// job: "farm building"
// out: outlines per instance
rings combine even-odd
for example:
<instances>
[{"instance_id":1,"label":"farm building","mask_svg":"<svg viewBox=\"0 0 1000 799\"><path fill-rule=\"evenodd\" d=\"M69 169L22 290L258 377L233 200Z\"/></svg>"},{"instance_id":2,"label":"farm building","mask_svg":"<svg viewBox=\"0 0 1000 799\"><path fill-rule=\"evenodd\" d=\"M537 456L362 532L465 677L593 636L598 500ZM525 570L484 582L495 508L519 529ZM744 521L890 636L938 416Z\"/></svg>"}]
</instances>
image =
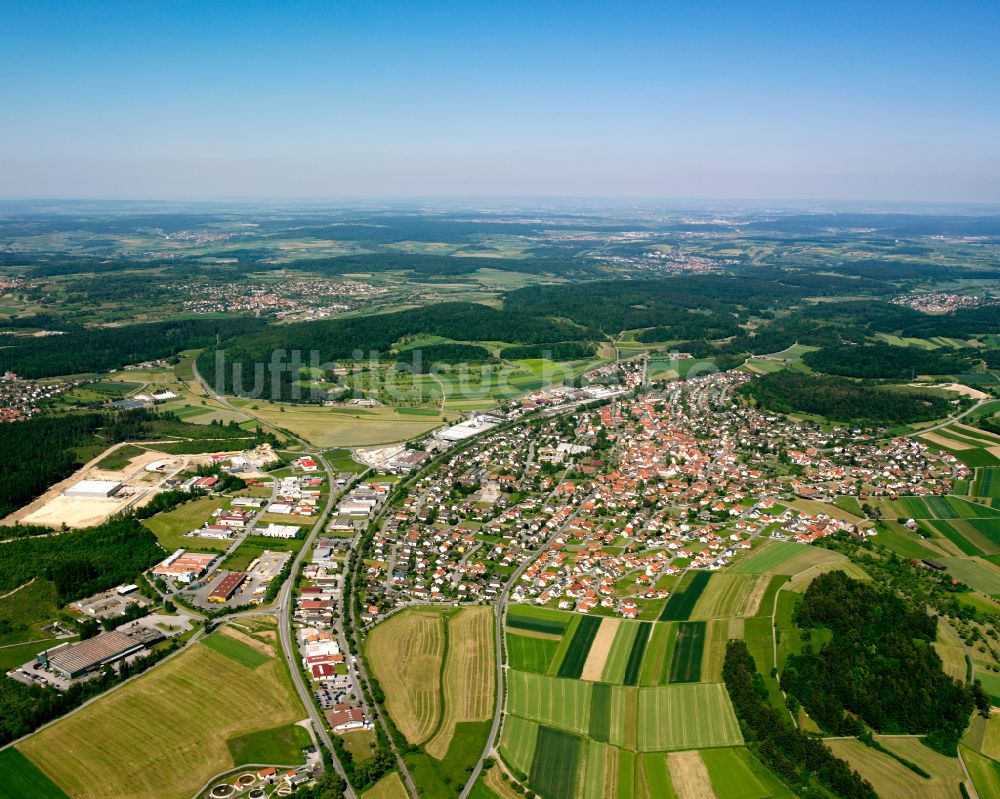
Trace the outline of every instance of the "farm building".
<instances>
[{"instance_id":1,"label":"farm building","mask_svg":"<svg viewBox=\"0 0 1000 799\"><path fill-rule=\"evenodd\" d=\"M333 709L326 711L326 717L333 731L338 732L360 728L366 726L366 722L363 711L360 707L352 706L345 704L336 704Z\"/></svg>"},{"instance_id":2,"label":"farm building","mask_svg":"<svg viewBox=\"0 0 1000 799\"><path fill-rule=\"evenodd\" d=\"M227 572L209 594L207 598L209 602L223 603L229 600L246 579L248 574L242 572Z\"/></svg>"},{"instance_id":3,"label":"farm building","mask_svg":"<svg viewBox=\"0 0 1000 799\"><path fill-rule=\"evenodd\" d=\"M83 499L106 499L114 496L122 487L122 483L118 481L106 480L81 480L63 492L64 497Z\"/></svg>"},{"instance_id":4,"label":"farm building","mask_svg":"<svg viewBox=\"0 0 1000 799\"><path fill-rule=\"evenodd\" d=\"M117 631L110 631L79 643L65 645L44 651L38 655L39 662L60 672L70 679L79 677L140 651L143 647L142 643Z\"/></svg>"}]
</instances>

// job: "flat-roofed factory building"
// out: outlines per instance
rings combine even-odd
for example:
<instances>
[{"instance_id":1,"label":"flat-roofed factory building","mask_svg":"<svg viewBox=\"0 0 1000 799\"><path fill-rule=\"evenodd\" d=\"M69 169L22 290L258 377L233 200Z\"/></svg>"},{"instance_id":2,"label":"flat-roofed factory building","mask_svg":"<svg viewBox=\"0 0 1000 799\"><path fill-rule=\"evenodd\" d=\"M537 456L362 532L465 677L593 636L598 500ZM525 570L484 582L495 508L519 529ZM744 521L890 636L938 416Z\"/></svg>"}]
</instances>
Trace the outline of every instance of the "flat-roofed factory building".
<instances>
[{"instance_id":1,"label":"flat-roofed factory building","mask_svg":"<svg viewBox=\"0 0 1000 799\"><path fill-rule=\"evenodd\" d=\"M123 485L120 481L106 480L81 480L63 492L64 497L79 499L107 499L116 495Z\"/></svg>"},{"instance_id":2,"label":"flat-roofed factory building","mask_svg":"<svg viewBox=\"0 0 1000 799\"><path fill-rule=\"evenodd\" d=\"M143 650L143 643L117 631L110 631L79 643L66 645L44 651L38 655L38 660L45 665L58 671L70 679L77 678Z\"/></svg>"}]
</instances>

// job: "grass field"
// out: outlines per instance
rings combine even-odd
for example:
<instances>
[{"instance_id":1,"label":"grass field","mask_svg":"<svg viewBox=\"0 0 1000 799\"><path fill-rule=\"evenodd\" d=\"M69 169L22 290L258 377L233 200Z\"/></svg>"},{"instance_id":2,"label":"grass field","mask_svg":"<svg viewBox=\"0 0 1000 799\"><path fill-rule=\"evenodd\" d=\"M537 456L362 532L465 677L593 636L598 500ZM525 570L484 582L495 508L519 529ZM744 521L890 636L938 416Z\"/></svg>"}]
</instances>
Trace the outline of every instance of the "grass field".
<instances>
[{"instance_id":1,"label":"grass field","mask_svg":"<svg viewBox=\"0 0 1000 799\"><path fill-rule=\"evenodd\" d=\"M698 684L675 684L663 687L638 689L637 744L638 751L662 751L706 748L741 744L743 739L725 688L722 684Z\"/></svg>"},{"instance_id":2,"label":"grass field","mask_svg":"<svg viewBox=\"0 0 1000 799\"><path fill-rule=\"evenodd\" d=\"M398 773L393 771L380 779L374 786L363 793L362 796L365 799L408 799L409 795Z\"/></svg>"},{"instance_id":3,"label":"grass field","mask_svg":"<svg viewBox=\"0 0 1000 799\"><path fill-rule=\"evenodd\" d=\"M585 735L589 728L592 683L571 679L565 679L509 670L508 683L507 712L531 720Z\"/></svg>"},{"instance_id":4,"label":"grass field","mask_svg":"<svg viewBox=\"0 0 1000 799\"><path fill-rule=\"evenodd\" d=\"M774 797L782 799L795 797L793 793L761 764L745 747L707 749L699 752L708 772L712 787L718 799L767 799Z\"/></svg>"},{"instance_id":5,"label":"grass field","mask_svg":"<svg viewBox=\"0 0 1000 799\"><path fill-rule=\"evenodd\" d=\"M995 797L1000 796L1000 763L971 750L964 746L960 746L962 756L976 789L980 797Z\"/></svg>"},{"instance_id":6,"label":"grass field","mask_svg":"<svg viewBox=\"0 0 1000 799\"><path fill-rule=\"evenodd\" d=\"M709 583L712 573L701 571L688 571L684 576L678 588L673 594L668 601L659 617L659 621L681 621L689 619L699 599Z\"/></svg>"},{"instance_id":7,"label":"grass field","mask_svg":"<svg viewBox=\"0 0 1000 799\"><path fill-rule=\"evenodd\" d=\"M317 406L286 405L259 400L230 399L233 405L273 425L287 430L319 447L357 447L402 441L419 436L443 424L439 416L426 417L400 413L393 408L325 408ZM448 413L449 418L458 418L454 413Z\"/></svg>"},{"instance_id":8,"label":"grass field","mask_svg":"<svg viewBox=\"0 0 1000 799\"><path fill-rule=\"evenodd\" d=\"M438 731L426 746L427 753L441 761L447 755L458 723L484 721L493 717L496 675L495 665L493 611L491 607L465 607L447 621L447 635L448 645L443 674L444 710Z\"/></svg>"},{"instance_id":9,"label":"grass field","mask_svg":"<svg viewBox=\"0 0 1000 799\"><path fill-rule=\"evenodd\" d=\"M672 799L676 796L671 779L667 762L667 756L663 753L653 752L655 753L641 753L636 761L637 780L636 797Z\"/></svg>"},{"instance_id":10,"label":"grass field","mask_svg":"<svg viewBox=\"0 0 1000 799\"><path fill-rule=\"evenodd\" d=\"M507 653L509 665L515 669L543 674L547 672L559 643L559 638L543 636L542 634L529 635L519 634L509 631L506 635Z\"/></svg>"},{"instance_id":11,"label":"grass field","mask_svg":"<svg viewBox=\"0 0 1000 799\"><path fill-rule=\"evenodd\" d=\"M679 622L670 670L669 683L684 683L699 682L701 678L701 667L706 635L706 621L701 621Z\"/></svg>"},{"instance_id":12,"label":"grass field","mask_svg":"<svg viewBox=\"0 0 1000 799\"><path fill-rule=\"evenodd\" d=\"M975 589L991 596L1000 596L1000 568L987 561L980 558L968 558L950 557L941 559L946 565L949 573L955 578Z\"/></svg>"},{"instance_id":13,"label":"grass field","mask_svg":"<svg viewBox=\"0 0 1000 799\"><path fill-rule=\"evenodd\" d=\"M143 525L152 531L161 545L170 552L180 548L211 551L225 551L231 542L212 539L184 537L184 533L202 527L214 511L224 506L228 500L220 497L202 497L185 503L166 513L160 513L142 521Z\"/></svg>"},{"instance_id":14,"label":"grass field","mask_svg":"<svg viewBox=\"0 0 1000 799\"><path fill-rule=\"evenodd\" d=\"M0 799L70 799L67 795L30 761L15 748L8 748L0 752Z\"/></svg>"},{"instance_id":15,"label":"grass field","mask_svg":"<svg viewBox=\"0 0 1000 799\"><path fill-rule=\"evenodd\" d=\"M747 573L793 575L823 563L840 560L846 562L846 558L831 551L796 543L769 540L753 550L744 558L736 562L730 571L737 573Z\"/></svg>"},{"instance_id":16,"label":"grass field","mask_svg":"<svg viewBox=\"0 0 1000 799\"><path fill-rule=\"evenodd\" d=\"M514 630L523 630L554 635L562 636L574 616L570 614L527 605L510 605L507 612L506 623L507 627Z\"/></svg>"},{"instance_id":17,"label":"grass field","mask_svg":"<svg viewBox=\"0 0 1000 799\"><path fill-rule=\"evenodd\" d=\"M714 575L690 614L690 619L697 620L751 616L755 615L770 581L770 576L766 574L721 572Z\"/></svg>"},{"instance_id":18,"label":"grass field","mask_svg":"<svg viewBox=\"0 0 1000 799\"><path fill-rule=\"evenodd\" d=\"M574 799L578 777L578 768L583 740L579 737L561 730L540 725L532 764L529 774L529 785L545 799Z\"/></svg>"},{"instance_id":19,"label":"grass field","mask_svg":"<svg viewBox=\"0 0 1000 799\"><path fill-rule=\"evenodd\" d=\"M944 799L957 795L957 785L963 778L961 767L956 758L935 757L936 753L916 741L919 751L899 750L891 740L880 737L879 741L908 759L913 760L932 775L931 779L924 778L907 768L890 756L853 739L826 741L834 754L845 760L875 787L877 794L884 799Z\"/></svg>"},{"instance_id":20,"label":"grass field","mask_svg":"<svg viewBox=\"0 0 1000 799\"><path fill-rule=\"evenodd\" d=\"M373 730L357 729L341 734L345 747L351 754L355 762L361 762L368 759L372 756L374 747L376 740L376 736Z\"/></svg>"},{"instance_id":21,"label":"grass field","mask_svg":"<svg viewBox=\"0 0 1000 799\"><path fill-rule=\"evenodd\" d=\"M8 623L10 631L0 637L0 644L4 645L22 643L28 641L46 638L50 635L40 629L58 613L58 595L55 584L48 580L36 579L23 585L0 600L0 621Z\"/></svg>"},{"instance_id":22,"label":"grass field","mask_svg":"<svg viewBox=\"0 0 1000 799\"><path fill-rule=\"evenodd\" d=\"M203 644L249 669L256 669L271 660L268 656L242 642L220 632L216 632L203 639Z\"/></svg>"},{"instance_id":23,"label":"grass field","mask_svg":"<svg viewBox=\"0 0 1000 799\"><path fill-rule=\"evenodd\" d=\"M305 761L301 749L311 745L310 735L304 728L294 724L288 724L277 728L259 731L229 739L227 743L235 765L252 764L267 764L295 766Z\"/></svg>"},{"instance_id":24,"label":"grass field","mask_svg":"<svg viewBox=\"0 0 1000 799\"><path fill-rule=\"evenodd\" d=\"M305 715L282 662L274 657L252 669L200 642L137 679L28 739L17 748L74 799L141 798L187 799L210 777L234 766L227 741L293 722Z\"/></svg>"},{"instance_id":25,"label":"grass field","mask_svg":"<svg viewBox=\"0 0 1000 799\"><path fill-rule=\"evenodd\" d=\"M586 616L581 618L558 669L557 676L567 678L580 678L593 642L602 623L602 618Z\"/></svg>"},{"instance_id":26,"label":"grass field","mask_svg":"<svg viewBox=\"0 0 1000 799\"><path fill-rule=\"evenodd\" d=\"M365 641L366 659L386 696L386 708L401 731L411 743L419 744L427 740L437 728L442 710L440 680L445 648L444 621L440 613L408 608L376 626Z\"/></svg>"},{"instance_id":27,"label":"grass field","mask_svg":"<svg viewBox=\"0 0 1000 799\"><path fill-rule=\"evenodd\" d=\"M538 723L515 716L505 716L500 745L501 753L505 761L515 769L525 775L529 773L534 754L537 737Z\"/></svg>"}]
</instances>

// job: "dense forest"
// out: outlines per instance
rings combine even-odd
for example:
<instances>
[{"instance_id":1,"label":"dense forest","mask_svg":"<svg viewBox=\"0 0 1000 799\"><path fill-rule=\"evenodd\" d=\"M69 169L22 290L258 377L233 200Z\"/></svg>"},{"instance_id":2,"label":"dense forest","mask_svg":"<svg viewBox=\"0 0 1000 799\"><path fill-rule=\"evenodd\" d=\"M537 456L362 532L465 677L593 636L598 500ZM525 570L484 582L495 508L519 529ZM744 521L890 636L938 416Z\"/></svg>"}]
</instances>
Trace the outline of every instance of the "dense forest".
<instances>
[{"instance_id":1,"label":"dense forest","mask_svg":"<svg viewBox=\"0 0 1000 799\"><path fill-rule=\"evenodd\" d=\"M931 420L947 416L951 408L948 400L930 395L870 387L840 378L784 371L759 376L740 388L739 394L755 401L760 408L783 413L804 413L816 415L838 422L879 425L896 425Z\"/></svg>"},{"instance_id":2,"label":"dense forest","mask_svg":"<svg viewBox=\"0 0 1000 799\"><path fill-rule=\"evenodd\" d=\"M881 344L827 346L804 355L802 360L813 370L837 375L866 378L891 378L914 379L919 375L944 375L961 373L970 367L971 359L943 349L929 350L918 347L904 347Z\"/></svg>"},{"instance_id":3,"label":"dense forest","mask_svg":"<svg viewBox=\"0 0 1000 799\"><path fill-rule=\"evenodd\" d=\"M946 675L940 658L931 645L936 635L937 617L929 615L922 605L907 603L899 595L835 571L814 578L797 609L796 624L805 631L832 630L832 638L814 651L808 644L800 655L790 655L781 676L781 685L786 694L801 703L815 722L834 735L858 735L864 731L862 721L881 734L926 734L930 745L952 755L976 705L974 691Z\"/></svg>"},{"instance_id":4,"label":"dense forest","mask_svg":"<svg viewBox=\"0 0 1000 799\"><path fill-rule=\"evenodd\" d=\"M723 678L747 744L765 765L780 775L794 787L807 790L814 778L835 795L847 799L876 799L877 795L871 785L860 777L846 762L836 757L823 742L791 726L790 721L767 702L768 692L744 640L730 640L727 645L723 671Z\"/></svg>"},{"instance_id":5,"label":"dense forest","mask_svg":"<svg viewBox=\"0 0 1000 799\"><path fill-rule=\"evenodd\" d=\"M464 363L478 363L493 360L490 351L481 346L468 344L452 343L442 343L422 346L400 352L398 356L401 366L425 372L432 368L435 363L455 364Z\"/></svg>"},{"instance_id":6,"label":"dense forest","mask_svg":"<svg viewBox=\"0 0 1000 799\"><path fill-rule=\"evenodd\" d=\"M337 275L399 271L411 272L422 277L437 276L447 277L470 274L480 269L487 269L535 274L570 275L598 274L599 270L595 262L583 259L538 258L534 257L519 259L395 253L374 253L322 258L299 259L286 264L275 264L274 268L302 271L324 275Z\"/></svg>"},{"instance_id":7,"label":"dense forest","mask_svg":"<svg viewBox=\"0 0 1000 799\"><path fill-rule=\"evenodd\" d=\"M212 346L219 340L252 332L266 326L263 320L246 317L235 317L227 319L193 319L97 328L57 328L67 330L64 334L39 337L13 337L0 351L0 372L11 371L25 378L34 378L106 371L134 363L171 357L182 350Z\"/></svg>"},{"instance_id":8,"label":"dense forest","mask_svg":"<svg viewBox=\"0 0 1000 799\"><path fill-rule=\"evenodd\" d=\"M0 425L0 516L7 515L42 493L55 483L67 477L83 463L77 449L99 442L108 445L140 436L155 415L139 410L125 413L100 412L37 417L15 424Z\"/></svg>"},{"instance_id":9,"label":"dense forest","mask_svg":"<svg viewBox=\"0 0 1000 799\"><path fill-rule=\"evenodd\" d=\"M213 352L204 352L197 362L200 373L214 387L236 394L247 394L258 370L267 367L274 353L283 351L286 358L297 352L306 367L313 352L324 364L339 359L368 358L371 354L389 356L394 342L409 336L423 334L440 336L458 341L497 340L528 344L568 341L585 341L595 336L595 332L569 322L545 318L532 313L497 309L473 303L451 302L387 314L276 326L238 338L225 348L225 375L217 375L217 360ZM289 368L278 371L280 398L287 398L297 377ZM237 365L244 386L235 385L233 366ZM260 381L270 392L272 375Z\"/></svg>"},{"instance_id":10,"label":"dense forest","mask_svg":"<svg viewBox=\"0 0 1000 799\"><path fill-rule=\"evenodd\" d=\"M501 358L508 360L513 360L546 358L557 361L583 360L595 357L596 349L592 344L577 342L555 342L557 343L514 346L502 348L499 353Z\"/></svg>"},{"instance_id":11,"label":"dense forest","mask_svg":"<svg viewBox=\"0 0 1000 799\"><path fill-rule=\"evenodd\" d=\"M131 514L113 518L101 525L46 537L19 538L2 545L4 558L0 558L0 591L9 591L35 578L47 580L55 584L61 604L135 580L136 576L156 563L164 554L154 535Z\"/></svg>"}]
</instances>

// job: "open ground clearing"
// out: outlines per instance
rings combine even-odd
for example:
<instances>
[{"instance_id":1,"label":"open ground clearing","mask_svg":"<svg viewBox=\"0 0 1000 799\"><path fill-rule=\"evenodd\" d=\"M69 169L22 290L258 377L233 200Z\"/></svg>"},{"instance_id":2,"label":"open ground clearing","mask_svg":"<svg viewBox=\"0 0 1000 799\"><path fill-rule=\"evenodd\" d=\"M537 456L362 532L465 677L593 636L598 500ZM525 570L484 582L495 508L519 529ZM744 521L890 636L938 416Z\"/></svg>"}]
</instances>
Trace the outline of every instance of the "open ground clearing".
<instances>
[{"instance_id":1,"label":"open ground clearing","mask_svg":"<svg viewBox=\"0 0 1000 799\"><path fill-rule=\"evenodd\" d=\"M401 780L400 776L397 772L393 771L382 778L371 788L361 795L366 799L407 799L409 795Z\"/></svg>"},{"instance_id":2,"label":"open ground clearing","mask_svg":"<svg viewBox=\"0 0 1000 799\"><path fill-rule=\"evenodd\" d=\"M304 714L282 662L273 657L250 669L236 658L199 643L145 675L28 739L17 748L74 799L122 799L155 796L167 799L188 799L205 780L234 766L228 740L293 722ZM197 724L192 721L191 708L198 708Z\"/></svg>"},{"instance_id":3,"label":"open ground clearing","mask_svg":"<svg viewBox=\"0 0 1000 799\"><path fill-rule=\"evenodd\" d=\"M397 614L374 628L365 642L366 659L386 696L385 706L400 730L411 743L419 744L427 740L436 729L441 713L440 678L445 648L444 620L440 612L415 609L407 609Z\"/></svg>"}]
</instances>

